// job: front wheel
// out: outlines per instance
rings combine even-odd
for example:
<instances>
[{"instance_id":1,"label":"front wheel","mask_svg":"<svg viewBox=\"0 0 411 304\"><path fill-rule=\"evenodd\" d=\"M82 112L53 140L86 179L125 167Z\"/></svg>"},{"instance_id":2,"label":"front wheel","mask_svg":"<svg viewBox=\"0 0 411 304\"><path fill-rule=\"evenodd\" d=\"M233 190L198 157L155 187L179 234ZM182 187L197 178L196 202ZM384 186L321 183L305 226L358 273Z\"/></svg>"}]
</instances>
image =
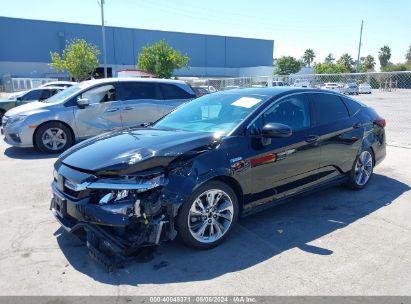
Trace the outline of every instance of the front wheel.
<instances>
[{"instance_id":1,"label":"front wheel","mask_svg":"<svg viewBox=\"0 0 411 304\"><path fill-rule=\"evenodd\" d=\"M61 123L57 122L51 122L43 125L36 131L35 138L35 145L41 152L46 153L60 153L70 147L73 143L73 137L71 132L68 127Z\"/></svg>"},{"instance_id":2,"label":"front wheel","mask_svg":"<svg viewBox=\"0 0 411 304\"><path fill-rule=\"evenodd\" d=\"M237 221L239 211L238 200L233 190L227 185L218 181L211 181L195 190L187 201L183 204L177 217L176 222L180 238L187 245L199 249L209 249L215 247L225 240L231 232Z\"/></svg>"},{"instance_id":3,"label":"front wheel","mask_svg":"<svg viewBox=\"0 0 411 304\"><path fill-rule=\"evenodd\" d=\"M363 189L367 185L370 180L371 176L373 172L374 160L373 154L371 150L367 148L367 150L361 152L361 154L357 157L355 161L352 169L350 173L348 184L354 189Z\"/></svg>"}]
</instances>

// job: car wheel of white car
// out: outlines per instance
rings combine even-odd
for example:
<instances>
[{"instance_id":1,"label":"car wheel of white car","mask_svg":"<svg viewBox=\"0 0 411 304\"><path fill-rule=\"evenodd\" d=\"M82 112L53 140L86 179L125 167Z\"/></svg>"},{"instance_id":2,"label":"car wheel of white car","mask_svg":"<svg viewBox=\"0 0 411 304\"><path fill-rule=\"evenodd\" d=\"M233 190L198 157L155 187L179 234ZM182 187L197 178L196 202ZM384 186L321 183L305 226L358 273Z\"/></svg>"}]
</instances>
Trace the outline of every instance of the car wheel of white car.
<instances>
[{"instance_id":1,"label":"car wheel of white car","mask_svg":"<svg viewBox=\"0 0 411 304\"><path fill-rule=\"evenodd\" d=\"M61 153L73 144L73 140L72 134L68 127L61 123L57 122L53 122L42 125L36 132L35 135L35 145L41 152L46 153Z\"/></svg>"}]
</instances>

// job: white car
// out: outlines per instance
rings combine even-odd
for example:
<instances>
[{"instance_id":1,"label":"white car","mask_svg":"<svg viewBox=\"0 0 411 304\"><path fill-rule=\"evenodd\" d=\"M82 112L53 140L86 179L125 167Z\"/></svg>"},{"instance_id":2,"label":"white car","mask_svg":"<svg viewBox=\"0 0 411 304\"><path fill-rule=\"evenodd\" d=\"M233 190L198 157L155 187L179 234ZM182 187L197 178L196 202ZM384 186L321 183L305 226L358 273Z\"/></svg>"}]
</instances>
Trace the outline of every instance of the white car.
<instances>
[{"instance_id":1,"label":"white car","mask_svg":"<svg viewBox=\"0 0 411 304\"><path fill-rule=\"evenodd\" d=\"M368 83L364 83L359 85L359 93L362 94L370 94L372 93L372 89L371 85L367 84Z\"/></svg>"},{"instance_id":2,"label":"white car","mask_svg":"<svg viewBox=\"0 0 411 304\"><path fill-rule=\"evenodd\" d=\"M54 81L52 82L48 82L40 86L41 88L48 87L58 87L67 88L77 84L76 82L66 81Z\"/></svg>"},{"instance_id":3,"label":"white car","mask_svg":"<svg viewBox=\"0 0 411 304\"><path fill-rule=\"evenodd\" d=\"M286 86L286 84L282 81L272 81L272 86Z\"/></svg>"},{"instance_id":4,"label":"white car","mask_svg":"<svg viewBox=\"0 0 411 304\"><path fill-rule=\"evenodd\" d=\"M296 79L294 82L293 86L296 87L309 87L311 86L309 80L305 79Z\"/></svg>"},{"instance_id":5,"label":"white car","mask_svg":"<svg viewBox=\"0 0 411 304\"><path fill-rule=\"evenodd\" d=\"M212 86L202 85L198 87L200 87L205 89L210 93L214 93L218 91Z\"/></svg>"},{"instance_id":6,"label":"white car","mask_svg":"<svg viewBox=\"0 0 411 304\"><path fill-rule=\"evenodd\" d=\"M340 85L337 83L324 83L324 85L320 88L322 89L329 90L337 92L341 92Z\"/></svg>"}]
</instances>

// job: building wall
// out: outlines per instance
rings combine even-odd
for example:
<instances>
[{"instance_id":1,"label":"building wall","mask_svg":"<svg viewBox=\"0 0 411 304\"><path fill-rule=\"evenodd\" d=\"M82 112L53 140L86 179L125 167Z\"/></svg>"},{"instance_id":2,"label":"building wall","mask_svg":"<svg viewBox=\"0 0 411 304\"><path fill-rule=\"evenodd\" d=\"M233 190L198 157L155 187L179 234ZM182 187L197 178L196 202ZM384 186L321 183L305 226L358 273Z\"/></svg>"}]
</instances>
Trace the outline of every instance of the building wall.
<instances>
[{"instance_id":1,"label":"building wall","mask_svg":"<svg viewBox=\"0 0 411 304\"><path fill-rule=\"evenodd\" d=\"M189 56L192 69L177 71L176 75L193 75L193 70L199 76L239 76L241 68L260 67L272 67L272 57L274 44L273 40L267 40L231 37L150 30L113 27L106 27L107 61L114 71L119 67L134 67L137 61L137 55L143 46L154 43L162 39L166 40L172 47ZM4 38L0 51L0 74L5 73L16 74L10 70L16 68L19 72L31 74L56 73L45 65L50 61L50 51L60 52L64 49L66 41L75 38L83 38L87 41L96 44L102 51L101 26L77 24L0 17L0 37ZM103 61L101 54L99 60Z\"/></svg>"}]
</instances>

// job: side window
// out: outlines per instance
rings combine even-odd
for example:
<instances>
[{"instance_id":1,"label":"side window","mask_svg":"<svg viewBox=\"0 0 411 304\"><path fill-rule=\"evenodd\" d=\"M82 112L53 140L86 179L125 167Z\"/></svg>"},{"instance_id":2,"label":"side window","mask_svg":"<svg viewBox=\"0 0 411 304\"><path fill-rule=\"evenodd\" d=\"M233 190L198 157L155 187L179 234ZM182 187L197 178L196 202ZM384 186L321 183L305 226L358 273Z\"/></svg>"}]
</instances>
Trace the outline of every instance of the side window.
<instances>
[{"instance_id":1,"label":"side window","mask_svg":"<svg viewBox=\"0 0 411 304\"><path fill-rule=\"evenodd\" d=\"M314 105L317 125L323 125L342 119L349 117L349 114L347 108L338 95L317 93L315 94L311 94Z\"/></svg>"},{"instance_id":2,"label":"side window","mask_svg":"<svg viewBox=\"0 0 411 304\"><path fill-rule=\"evenodd\" d=\"M157 92L157 87L156 83L146 82L123 82L119 84L119 89L118 96L119 100L127 100L148 99L159 99Z\"/></svg>"},{"instance_id":3,"label":"side window","mask_svg":"<svg viewBox=\"0 0 411 304\"><path fill-rule=\"evenodd\" d=\"M116 91L113 85L106 85L94 88L82 93L81 97L79 96L78 98L86 98L88 99L90 104L95 104L105 102L115 101L116 99Z\"/></svg>"},{"instance_id":4,"label":"side window","mask_svg":"<svg viewBox=\"0 0 411 304\"><path fill-rule=\"evenodd\" d=\"M256 135L261 134L262 127L268 123L281 123L287 125L294 131L306 129L311 126L310 111L310 107L309 102L304 94L292 95L294 96L287 97L277 102L271 106L255 121L251 127L250 131L252 135Z\"/></svg>"},{"instance_id":5,"label":"side window","mask_svg":"<svg viewBox=\"0 0 411 304\"><path fill-rule=\"evenodd\" d=\"M359 103L349 98L343 97L344 102L348 108L351 115L355 115L362 107L363 106Z\"/></svg>"},{"instance_id":6,"label":"side window","mask_svg":"<svg viewBox=\"0 0 411 304\"><path fill-rule=\"evenodd\" d=\"M40 100L44 100L49 98L51 96L51 92L53 91L49 90L42 90L42 94L41 95Z\"/></svg>"},{"instance_id":7,"label":"side window","mask_svg":"<svg viewBox=\"0 0 411 304\"><path fill-rule=\"evenodd\" d=\"M25 101L32 100L40 100L42 94L42 90L33 90L22 96L21 100Z\"/></svg>"},{"instance_id":8,"label":"side window","mask_svg":"<svg viewBox=\"0 0 411 304\"><path fill-rule=\"evenodd\" d=\"M181 88L175 85L171 84L160 84L160 88L163 95L163 99L167 100L180 99L187 99L195 97Z\"/></svg>"}]
</instances>

